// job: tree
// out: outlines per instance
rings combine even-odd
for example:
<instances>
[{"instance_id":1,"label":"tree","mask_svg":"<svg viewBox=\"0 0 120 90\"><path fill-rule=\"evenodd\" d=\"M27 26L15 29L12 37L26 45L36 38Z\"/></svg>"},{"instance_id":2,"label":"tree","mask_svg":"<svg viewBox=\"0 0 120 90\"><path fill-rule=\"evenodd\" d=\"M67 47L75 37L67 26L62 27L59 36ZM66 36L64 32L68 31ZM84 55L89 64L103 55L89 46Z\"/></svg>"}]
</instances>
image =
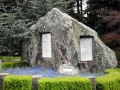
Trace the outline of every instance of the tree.
<instances>
[{"instance_id":1,"label":"tree","mask_svg":"<svg viewBox=\"0 0 120 90\"><path fill-rule=\"evenodd\" d=\"M120 59L120 0L88 0L88 7L87 12L89 12L87 19L87 22L88 26L89 26L97 31L100 36L101 38L102 36L102 39L106 44L107 45L116 52L116 54L118 58L119 61Z\"/></svg>"},{"instance_id":2,"label":"tree","mask_svg":"<svg viewBox=\"0 0 120 90\"><path fill-rule=\"evenodd\" d=\"M74 12L71 16L81 22L84 22L84 17L83 16L84 12L83 7L83 2L87 0L74 0L73 7L74 5L73 9L74 7Z\"/></svg>"},{"instance_id":3,"label":"tree","mask_svg":"<svg viewBox=\"0 0 120 90\"><path fill-rule=\"evenodd\" d=\"M29 30L30 26L36 22L39 18L43 16L54 7L58 8L62 11L64 12L68 12L68 7L67 7L71 1L72 0L63 1L65 0L0 0L0 53L11 54L13 55L15 52L19 52L19 54L21 53L21 49L22 39L25 38L30 38L27 36L30 36L33 32Z\"/></svg>"},{"instance_id":4,"label":"tree","mask_svg":"<svg viewBox=\"0 0 120 90\"><path fill-rule=\"evenodd\" d=\"M87 25L93 29L97 31L98 31L99 28L98 28L97 24L99 24L98 19L99 12L100 14L104 13L102 12L106 10L104 8L106 7L104 7L106 2L104 1L106 0L88 0L87 3L87 7L86 11L88 15L87 16L86 21L86 25ZM100 22L101 22L101 21L100 20Z\"/></svg>"},{"instance_id":5,"label":"tree","mask_svg":"<svg viewBox=\"0 0 120 90\"><path fill-rule=\"evenodd\" d=\"M95 30L100 34L102 35L103 34L108 33L107 27L106 29L107 24L103 19L103 17L108 16L108 13L107 12L111 10L118 10L116 11L120 10L120 6L119 8L120 4L120 1L118 0L89 0L87 1L88 7L86 10L87 14L88 12L88 17L86 19L86 25L87 25Z\"/></svg>"},{"instance_id":6,"label":"tree","mask_svg":"<svg viewBox=\"0 0 120 90\"><path fill-rule=\"evenodd\" d=\"M108 33L103 36L103 40L104 40L106 44L114 50L115 50L116 54L118 58L119 61L120 59L120 11L111 10L106 13L109 15L102 17L105 23L106 22L107 23L106 28L107 26L107 31Z\"/></svg>"}]
</instances>

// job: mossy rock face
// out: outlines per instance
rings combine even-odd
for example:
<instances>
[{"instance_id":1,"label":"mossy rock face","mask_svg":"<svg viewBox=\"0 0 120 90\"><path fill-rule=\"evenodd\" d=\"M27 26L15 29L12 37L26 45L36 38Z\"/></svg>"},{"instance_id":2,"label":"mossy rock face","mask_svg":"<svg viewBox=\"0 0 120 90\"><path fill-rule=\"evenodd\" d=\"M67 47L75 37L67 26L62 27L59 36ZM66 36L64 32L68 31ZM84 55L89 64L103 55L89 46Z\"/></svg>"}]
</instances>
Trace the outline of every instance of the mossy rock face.
<instances>
[{"instance_id":1,"label":"mossy rock face","mask_svg":"<svg viewBox=\"0 0 120 90\"><path fill-rule=\"evenodd\" d=\"M117 63L116 57L114 52L105 45L104 44L99 38L96 32L90 28L80 22L79 22L68 15L55 8L54 8L43 17L38 20L30 29L33 30L34 35L30 37L32 38L31 39L25 40L23 44L22 60L25 60L30 66L34 66L41 65L48 67L52 67L56 70L59 70L59 67L61 67L61 65L66 64L68 67L71 66L77 69L79 73L80 72L102 72L107 68L112 68L116 67ZM80 52L81 52L80 47L80 38L81 36L90 37L92 37L93 41L92 42L92 49L93 57L92 55L93 60L88 62L86 61L82 62ZM43 58L42 55L42 44L41 39L42 41L41 35L45 33L50 33L51 35L51 41L52 57L50 58Z\"/></svg>"}]
</instances>

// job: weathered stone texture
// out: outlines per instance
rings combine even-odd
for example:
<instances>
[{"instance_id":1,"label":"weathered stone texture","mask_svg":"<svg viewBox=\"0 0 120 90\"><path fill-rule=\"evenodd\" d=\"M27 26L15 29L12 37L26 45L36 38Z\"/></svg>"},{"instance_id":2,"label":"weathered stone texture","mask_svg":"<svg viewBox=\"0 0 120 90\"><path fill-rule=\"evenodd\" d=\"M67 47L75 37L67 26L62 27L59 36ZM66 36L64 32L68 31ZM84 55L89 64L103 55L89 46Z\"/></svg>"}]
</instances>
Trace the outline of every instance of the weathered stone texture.
<instances>
[{"instance_id":1,"label":"weathered stone texture","mask_svg":"<svg viewBox=\"0 0 120 90\"><path fill-rule=\"evenodd\" d=\"M64 64L70 63L74 68L79 69L80 72L102 72L107 68L112 68L116 67L117 63L116 57L114 52L106 46L103 43L99 38L96 32L90 28L83 24L72 18L66 14L55 8L54 8L43 17L38 20L30 29L33 30L34 34L35 35L31 36L31 39L29 39L23 43L23 52L22 59L29 63L30 66L42 65L48 67L52 67L56 70L59 70L58 67ZM80 57L81 59L80 52L80 36L92 36L93 38L93 61L85 62L81 62ZM51 33L52 47L52 58L42 58L41 38L41 34L43 34L44 33Z\"/></svg>"},{"instance_id":2,"label":"weathered stone texture","mask_svg":"<svg viewBox=\"0 0 120 90\"><path fill-rule=\"evenodd\" d=\"M26 42L23 42L22 52L23 50L22 55L22 60L24 60L28 63L30 64L28 65L33 67L36 66L37 61L36 63L37 58L38 48L38 46L37 41L35 36L34 36L30 39L24 41Z\"/></svg>"}]
</instances>

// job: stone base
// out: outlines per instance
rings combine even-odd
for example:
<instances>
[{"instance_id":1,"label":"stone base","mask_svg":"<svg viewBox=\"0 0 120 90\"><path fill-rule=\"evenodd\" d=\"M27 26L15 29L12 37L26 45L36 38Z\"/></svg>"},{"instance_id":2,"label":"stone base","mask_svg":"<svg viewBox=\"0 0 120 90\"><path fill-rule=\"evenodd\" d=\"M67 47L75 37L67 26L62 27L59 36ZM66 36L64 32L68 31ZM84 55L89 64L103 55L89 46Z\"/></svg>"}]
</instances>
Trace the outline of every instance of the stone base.
<instances>
[{"instance_id":1,"label":"stone base","mask_svg":"<svg viewBox=\"0 0 120 90\"><path fill-rule=\"evenodd\" d=\"M8 73L0 73L0 90L3 90L3 85L4 77L10 74Z\"/></svg>"},{"instance_id":2,"label":"stone base","mask_svg":"<svg viewBox=\"0 0 120 90\"><path fill-rule=\"evenodd\" d=\"M41 76L43 75L33 75L32 78L32 90L38 90L38 82L39 78L43 77Z\"/></svg>"},{"instance_id":3,"label":"stone base","mask_svg":"<svg viewBox=\"0 0 120 90\"><path fill-rule=\"evenodd\" d=\"M64 65L60 65L60 68L59 66L58 72L62 74L73 75L78 75L79 71L78 73L79 70L70 65L66 64L62 64Z\"/></svg>"},{"instance_id":4,"label":"stone base","mask_svg":"<svg viewBox=\"0 0 120 90\"><path fill-rule=\"evenodd\" d=\"M95 77L93 76L89 76L86 78L89 78L92 84L92 90L96 90L96 84Z\"/></svg>"}]
</instances>

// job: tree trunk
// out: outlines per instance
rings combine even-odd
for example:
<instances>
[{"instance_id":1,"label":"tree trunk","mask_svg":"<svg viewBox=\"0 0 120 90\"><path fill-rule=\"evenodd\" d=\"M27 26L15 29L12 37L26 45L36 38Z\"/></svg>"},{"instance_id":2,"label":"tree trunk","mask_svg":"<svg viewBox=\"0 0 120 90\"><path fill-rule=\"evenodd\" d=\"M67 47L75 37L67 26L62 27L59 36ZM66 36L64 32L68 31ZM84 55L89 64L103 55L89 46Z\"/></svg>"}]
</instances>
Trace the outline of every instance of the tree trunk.
<instances>
[{"instance_id":1,"label":"tree trunk","mask_svg":"<svg viewBox=\"0 0 120 90\"><path fill-rule=\"evenodd\" d=\"M79 10L80 3L79 5L79 0L76 0L77 4L77 14L80 14L80 8Z\"/></svg>"}]
</instances>

